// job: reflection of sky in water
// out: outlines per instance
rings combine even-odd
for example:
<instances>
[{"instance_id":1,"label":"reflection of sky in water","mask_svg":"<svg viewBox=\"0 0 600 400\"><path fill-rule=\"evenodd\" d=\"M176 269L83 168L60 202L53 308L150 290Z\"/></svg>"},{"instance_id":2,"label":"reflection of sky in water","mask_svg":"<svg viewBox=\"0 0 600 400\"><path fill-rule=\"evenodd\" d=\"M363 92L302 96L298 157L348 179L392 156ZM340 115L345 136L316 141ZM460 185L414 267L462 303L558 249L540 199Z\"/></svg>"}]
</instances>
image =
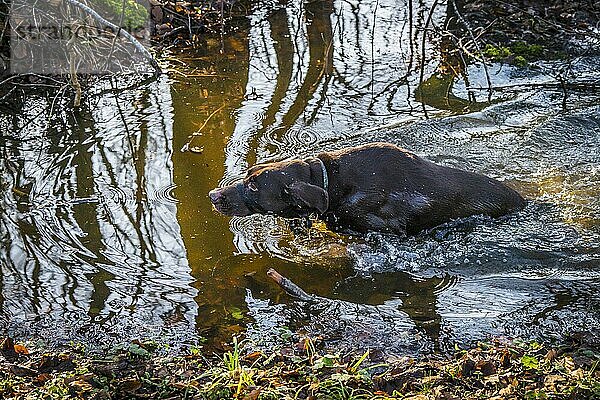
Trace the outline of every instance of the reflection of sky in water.
<instances>
[{"instance_id":1,"label":"reflection of sky in water","mask_svg":"<svg viewBox=\"0 0 600 400\"><path fill-rule=\"evenodd\" d=\"M266 18L264 9L255 12L251 18L249 41L249 80L246 86L246 98L236 115L236 128L227 146L227 172L223 182L231 182L243 172L249 157L256 153L256 161L314 151L330 140L336 141L359 128L383 122L389 117L398 115L391 108L400 107L404 110L416 107L406 84L407 76L413 81L418 75L408 49L401 47L408 45L409 31L406 6L395 1L359 2L335 1L330 11L314 4L309 11L301 2L289 2L283 10L274 11L271 18ZM428 43L425 55L431 54Z\"/></svg>"},{"instance_id":2,"label":"reflection of sky in water","mask_svg":"<svg viewBox=\"0 0 600 400\"><path fill-rule=\"evenodd\" d=\"M226 153L226 176L233 176L237 177L244 172L248 166L245 161L246 154L250 151L249 142L257 132L261 125L266 110L271 102L272 93L276 83L277 73L277 60L274 53L272 40L265 40L271 36L270 26L267 17L267 10L256 12L251 18L251 26L249 34L249 53L248 82L246 88L246 98L236 114L236 126L227 144Z\"/></svg>"}]
</instances>

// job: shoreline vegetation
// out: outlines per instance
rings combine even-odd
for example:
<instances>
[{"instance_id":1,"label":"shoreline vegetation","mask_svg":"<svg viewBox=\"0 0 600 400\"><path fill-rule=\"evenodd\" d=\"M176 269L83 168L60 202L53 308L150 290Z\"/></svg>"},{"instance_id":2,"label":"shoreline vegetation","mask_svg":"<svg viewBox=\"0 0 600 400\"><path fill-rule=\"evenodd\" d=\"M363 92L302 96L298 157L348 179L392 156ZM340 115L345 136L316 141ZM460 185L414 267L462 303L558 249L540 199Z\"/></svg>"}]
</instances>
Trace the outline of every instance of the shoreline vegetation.
<instances>
[{"instance_id":1,"label":"shoreline vegetation","mask_svg":"<svg viewBox=\"0 0 600 400\"><path fill-rule=\"evenodd\" d=\"M137 340L99 353L97 349L86 350L84 345L73 343L61 349L46 349L42 343L31 342L19 343L8 337L0 338L0 396L4 399L218 399L399 399L425 400L430 399L600 399L600 339L596 333L587 332L572 335L558 343L501 339L474 343L466 348L456 345L452 351L398 357L368 350L363 353L343 349L333 352L326 346L327 338L290 335L285 345L267 351L234 335L232 343L225 343L217 349L195 344L176 354L157 342ZM272 269L267 273L288 295L304 301L318 301L292 282Z\"/></svg>"},{"instance_id":2,"label":"shoreline vegetation","mask_svg":"<svg viewBox=\"0 0 600 400\"><path fill-rule=\"evenodd\" d=\"M208 353L200 347L191 347L181 355L162 355L158 343L137 341L116 348L109 354L101 356L86 352L81 345L73 344L63 349L49 352L30 343L16 343L10 338L1 339L0 396L4 399L226 399L410 399L414 400L437 399L600 399L600 350L589 342L587 335L575 335L557 346L531 341L505 341L479 342L466 349L456 347L453 354L401 358L389 360L374 360L368 351L362 354L331 354L323 350L320 339L297 338L288 346L269 351L254 351L249 343L234 341L221 353Z\"/></svg>"}]
</instances>

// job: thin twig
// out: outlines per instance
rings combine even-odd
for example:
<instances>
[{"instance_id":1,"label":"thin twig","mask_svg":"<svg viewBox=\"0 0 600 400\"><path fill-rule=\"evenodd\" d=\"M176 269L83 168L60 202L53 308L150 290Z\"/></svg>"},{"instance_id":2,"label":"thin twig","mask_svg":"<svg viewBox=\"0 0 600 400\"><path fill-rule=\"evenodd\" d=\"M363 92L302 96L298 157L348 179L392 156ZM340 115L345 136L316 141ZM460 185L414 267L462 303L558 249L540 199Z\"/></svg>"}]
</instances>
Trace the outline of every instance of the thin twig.
<instances>
[{"instance_id":1,"label":"thin twig","mask_svg":"<svg viewBox=\"0 0 600 400\"><path fill-rule=\"evenodd\" d=\"M74 46L77 35L73 34L67 43L67 47L69 55L69 68L70 74L71 84L75 91L75 98L72 105L76 108L80 106L82 93L81 85L79 81L77 76L76 65L76 54L74 50Z\"/></svg>"},{"instance_id":2,"label":"thin twig","mask_svg":"<svg viewBox=\"0 0 600 400\"><path fill-rule=\"evenodd\" d=\"M373 14L373 24L371 32L371 88L371 104L374 100L374 67L375 63L374 56L374 39L376 28L377 15L377 11L379 6L379 0L377 0L375 6Z\"/></svg>"},{"instance_id":3,"label":"thin twig","mask_svg":"<svg viewBox=\"0 0 600 400\"><path fill-rule=\"evenodd\" d=\"M477 52L480 56L482 58L482 62L486 79L488 86L488 101L491 101L492 89L492 83L489 71L487 65L485 57L476 39L470 26L466 20L462 16L459 11L457 6L455 0L451 0L454 10L459 21L464 25L472 40Z\"/></svg>"},{"instance_id":4,"label":"thin twig","mask_svg":"<svg viewBox=\"0 0 600 400\"><path fill-rule=\"evenodd\" d=\"M432 19L434 10L437 6L439 1L435 0L432 5L429 11L423 30L422 44L421 53L421 64L419 80L419 87L422 93L422 87L424 80L425 58L426 31ZM422 100L421 102L426 119L428 116L425 103Z\"/></svg>"},{"instance_id":5,"label":"thin twig","mask_svg":"<svg viewBox=\"0 0 600 400\"><path fill-rule=\"evenodd\" d=\"M110 50L105 62L104 69L106 69L107 68L113 53L116 42L117 39L122 28L121 27L123 24L124 17L125 11L126 0L122 0L121 9L121 11L119 23L118 30L113 39L111 43L111 45Z\"/></svg>"}]
</instances>

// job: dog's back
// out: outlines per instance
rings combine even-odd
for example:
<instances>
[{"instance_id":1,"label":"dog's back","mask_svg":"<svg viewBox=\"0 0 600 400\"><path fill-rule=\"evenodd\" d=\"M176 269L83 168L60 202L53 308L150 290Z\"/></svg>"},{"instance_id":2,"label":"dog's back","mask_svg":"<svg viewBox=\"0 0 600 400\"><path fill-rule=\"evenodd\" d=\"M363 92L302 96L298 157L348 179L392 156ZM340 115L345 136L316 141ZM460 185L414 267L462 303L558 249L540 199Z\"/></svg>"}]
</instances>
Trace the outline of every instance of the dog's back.
<instances>
[{"instance_id":1,"label":"dog's back","mask_svg":"<svg viewBox=\"0 0 600 400\"><path fill-rule=\"evenodd\" d=\"M398 231L403 229L407 233L414 233L454 219L479 214L497 217L521 208L525 205L525 201L517 192L498 181L480 174L434 164L394 145L387 143L374 143L366 145L328 153L319 156L329 160L334 175L330 207L333 218L328 218L350 229L361 231L370 230L369 224L375 224L378 230Z\"/></svg>"}]
</instances>

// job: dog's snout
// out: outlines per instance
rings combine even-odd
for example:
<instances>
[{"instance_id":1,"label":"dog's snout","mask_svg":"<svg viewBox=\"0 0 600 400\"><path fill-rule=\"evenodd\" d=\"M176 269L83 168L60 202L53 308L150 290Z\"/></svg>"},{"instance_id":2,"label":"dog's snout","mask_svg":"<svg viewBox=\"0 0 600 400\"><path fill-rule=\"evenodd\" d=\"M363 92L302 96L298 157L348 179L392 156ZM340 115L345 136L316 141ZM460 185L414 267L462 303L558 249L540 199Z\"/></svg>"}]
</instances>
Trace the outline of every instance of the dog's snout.
<instances>
[{"instance_id":1,"label":"dog's snout","mask_svg":"<svg viewBox=\"0 0 600 400\"><path fill-rule=\"evenodd\" d=\"M223 194L221 190L219 189L214 189L210 191L208 195L212 203L215 204L219 203L223 198Z\"/></svg>"}]
</instances>

